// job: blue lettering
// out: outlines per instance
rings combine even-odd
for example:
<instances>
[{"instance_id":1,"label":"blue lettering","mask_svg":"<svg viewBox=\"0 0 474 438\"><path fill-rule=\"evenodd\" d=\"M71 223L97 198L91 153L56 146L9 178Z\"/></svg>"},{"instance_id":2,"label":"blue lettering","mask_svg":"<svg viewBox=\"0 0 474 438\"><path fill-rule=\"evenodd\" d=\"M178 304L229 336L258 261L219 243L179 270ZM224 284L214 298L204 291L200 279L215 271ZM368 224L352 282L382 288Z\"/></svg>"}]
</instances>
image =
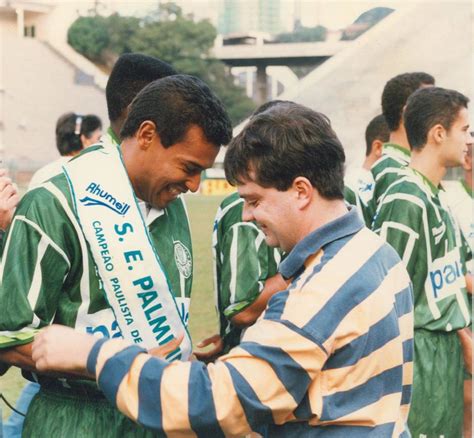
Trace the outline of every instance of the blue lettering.
<instances>
[{"instance_id":1,"label":"blue lettering","mask_svg":"<svg viewBox=\"0 0 474 438\"><path fill-rule=\"evenodd\" d=\"M133 232L133 228L131 224L129 223L125 223L121 226L121 228L119 224L114 225L115 232L119 235L122 236L128 233L127 229L128 230L131 232Z\"/></svg>"},{"instance_id":2,"label":"blue lettering","mask_svg":"<svg viewBox=\"0 0 474 438\"><path fill-rule=\"evenodd\" d=\"M154 284L152 279L151 276L147 276L133 281L133 285L137 286L138 285L144 290L148 290L152 288Z\"/></svg>"},{"instance_id":3,"label":"blue lettering","mask_svg":"<svg viewBox=\"0 0 474 438\"><path fill-rule=\"evenodd\" d=\"M138 260L143 261L143 257L141 251L137 250L132 250L134 251L128 251L124 253L124 256L127 263L129 263L132 261L136 261Z\"/></svg>"},{"instance_id":4,"label":"blue lettering","mask_svg":"<svg viewBox=\"0 0 474 438\"><path fill-rule=\"evenodd\" d=\"M162 305L163 304L159 303L150 308L145 310L145 314L148 321L150 321L152 318L152 313L161 309L162 309Z\"/></svg>"},{"instance_id":5,"label":"blue lettering","mask_svg":"<svg viewBox=\"0 0 474 438\"><path fill-rule=\"evenodd\" d=\"M151 327L153 327L152 331L156 334L157 332L157 336L154 338L160 343L158 344L163 345L165 343L170 341L173 337L169 339L167 338L161 342L159 341L170 331L170 327L167 324L163 325L166 321L166 317L164 315L153 320L149 323Z\"/></svg>"},{"instance_id":6,"label":"blue lettering","mask_svg":"<svg viewBox=\"0 0 474 438\"><path fill-rule=\"evenodd\" d=\"M447 284L451 284L455 282L457 278L456 274L455 269L452 265L448 265L443 268L443 275L445 276L445 280Z\"/></svg>"},{"instance_id":7,"label":"blue lettering","mask_svg":"<svg viewBox=\"0 0 474 438\"><path fill-rule=\"evenodd\" d=\"M430 272L430 277L432 285L435 298L439 297L438 296L438 292L443 286L443 278L440 270L437 270L433 272Z\"/></svg>"},{"instance_id":8,"label":"blue lettering","mask_svg":"<svg viewBox=\"0 0 474 438\"><path fill-rule=\"evenodd\" d=\"M149 292L142 292L137 294L137 295L141 300L142 298L142 308L144 309L148 307L154 300L158 298L158 295L156 291L151 291Z\"/></svg>"}]
</instances>

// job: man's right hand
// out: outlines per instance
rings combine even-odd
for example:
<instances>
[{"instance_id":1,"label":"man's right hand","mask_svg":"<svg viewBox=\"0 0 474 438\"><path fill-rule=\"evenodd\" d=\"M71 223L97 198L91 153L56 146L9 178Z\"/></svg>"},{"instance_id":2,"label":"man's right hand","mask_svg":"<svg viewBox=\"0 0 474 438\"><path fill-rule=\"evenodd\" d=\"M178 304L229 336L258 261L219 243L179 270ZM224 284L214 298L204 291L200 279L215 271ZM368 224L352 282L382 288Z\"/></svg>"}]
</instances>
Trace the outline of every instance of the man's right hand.
<instances>
[{"instance_id":1,"label":"man's right hand","mask_svg":"<svg viewBox=\"0 0 474 438\"><path fill-rule=\"evenodd\" d=\"M0 229L3 230L7 229L10 224L12 220L13 214L18 203L20 199L16 186L14 185L12 181L7 175L7 170L0 168Z\"/></svg>"},{"instance_id":2,"label":"man's right hand","mask_svg":"<svg viewBox=\"0 0 474 438\"><path fill-rule=\"evenodd\" d=\"M224 347L223 341L219 333L212 336L203 340L197 344L197 348L203 348L210 345L214 345L214 347L209 350L205 352L199 352L193 351L194 354L197 359L206 363L212 362L217 359L222 352Z\"/></svg>"}]
</instances>

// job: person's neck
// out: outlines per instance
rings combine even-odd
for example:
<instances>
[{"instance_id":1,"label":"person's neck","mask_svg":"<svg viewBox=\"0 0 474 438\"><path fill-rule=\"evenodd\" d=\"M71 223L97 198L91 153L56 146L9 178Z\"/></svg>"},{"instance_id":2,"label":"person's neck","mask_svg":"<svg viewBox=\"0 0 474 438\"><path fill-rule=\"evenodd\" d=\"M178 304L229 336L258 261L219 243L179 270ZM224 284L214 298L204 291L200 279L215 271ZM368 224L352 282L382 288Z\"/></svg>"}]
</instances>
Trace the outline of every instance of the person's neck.
<instances>
[{"instance_id":1,"label":"person's neck","mask_svg":"<svg viewBox=\"0 0 474 438\"><path fill-rule=\"evenodd\" d=\"M389 142L397 145L408 150L410 150L410 148L408 140L405 129L403 125L402 125L395 131L391 131L390 133Z\"/></svg>"},{"instance_id":2,"label":"person's neck","mask_svg":"<svg viewBox=\"0 0 474 438\"><path fill-rule=\"evenodd\" d=\"M74 157L80 153L81 153L84 148L80 150L72 151L68 154L67 153L66 157L72 157L70 158Z\"/></svg>"},{"instance_id":3,"label":"person's neck","mask_svg":"<svg viewBox=\"0 0 474 438\"><path fill-rule=\"evenodd\" d=\"M366 170L370 170L372 166L377 160L376 156L375 158L370 155L368 157L367 155L363 163L362 168Z\"/></svg>"},{"instance_id":4,"label":"person's neck","mask_svg":"<svg viewBox=\"0 0 474 438\"><path fill-rule=\"evenodd\" d=\"M440 159L434 148L430 147L429 145L425 145L421 151L414 150L413 149L409 166L423 175L435 186L438 187L446 173L447 169L445 165Z\"/></svg>"}]
</instances>

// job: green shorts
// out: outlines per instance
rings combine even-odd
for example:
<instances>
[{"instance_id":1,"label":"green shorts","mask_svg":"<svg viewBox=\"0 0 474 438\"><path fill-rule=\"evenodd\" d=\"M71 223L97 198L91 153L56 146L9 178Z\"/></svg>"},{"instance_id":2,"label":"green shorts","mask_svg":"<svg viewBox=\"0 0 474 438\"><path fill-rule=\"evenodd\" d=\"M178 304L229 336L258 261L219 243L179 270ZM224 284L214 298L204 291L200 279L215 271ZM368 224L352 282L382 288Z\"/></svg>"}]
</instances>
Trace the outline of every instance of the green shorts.
<instances>
[{"instance_id":1,"label":"green shorts","mask_svg":"<svg viewBox=\"0 0 474 438\"><path fill-rule=\"evenodd\" d=\"M462 438L463 422L463 396L464 364L461 346L456 332L433 332L416 328L414 338L414 365L413 388L411 404L408 420L408 425L413 438L438 438L442 436L446 438Z\"/></svg>"},{"instance_id":2,"label":"green shorts","mask_svg":"<svg viewBox=\"0 0 474 438\"><path fill-rule=\"evenodd\" d=\"M72 389L62 388L59 384L46 388L42 385L29 407L24 424L23 437L34 438L43 438L47 437L56 438L119 438L132 437L146 438L165 437L161 435L141 427L124 416L106 400L104 396L95 387L92 381L90 385L78 385Z\"/></svg>"}]
</instances>

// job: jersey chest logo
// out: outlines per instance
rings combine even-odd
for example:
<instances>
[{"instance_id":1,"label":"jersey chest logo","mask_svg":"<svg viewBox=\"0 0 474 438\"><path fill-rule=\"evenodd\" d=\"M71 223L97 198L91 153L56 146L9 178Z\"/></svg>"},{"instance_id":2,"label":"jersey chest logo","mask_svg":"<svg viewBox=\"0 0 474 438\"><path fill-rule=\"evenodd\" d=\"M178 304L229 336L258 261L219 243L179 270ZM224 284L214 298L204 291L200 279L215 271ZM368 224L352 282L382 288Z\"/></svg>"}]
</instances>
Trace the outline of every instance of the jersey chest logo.
<instances>
[{"instance_id":1,"label":"jersey chest logo","mask_svg":"<svg viewBox=\"0 0 474 438\"><path fill-rule=\"evenodd\" d=\"M443 257L432 262L425 286L433 295L435 299L439 300L458 293L465 285L464 277L462 273L460 257L458 248L456 248Z\"/></svg>"},{"instance_id":2,"label":"jersey chest logo","mask_svg":"<svg viewBox=\"0 0 474 438\"><path fill-rule=\"evenodd\" d=\"M183 243L179 241L174 241L174 256L177 267L179 271L186 279L190 277L192 273L192 259L191 254L187 247Z\"/></svg>"}]
</instances>

